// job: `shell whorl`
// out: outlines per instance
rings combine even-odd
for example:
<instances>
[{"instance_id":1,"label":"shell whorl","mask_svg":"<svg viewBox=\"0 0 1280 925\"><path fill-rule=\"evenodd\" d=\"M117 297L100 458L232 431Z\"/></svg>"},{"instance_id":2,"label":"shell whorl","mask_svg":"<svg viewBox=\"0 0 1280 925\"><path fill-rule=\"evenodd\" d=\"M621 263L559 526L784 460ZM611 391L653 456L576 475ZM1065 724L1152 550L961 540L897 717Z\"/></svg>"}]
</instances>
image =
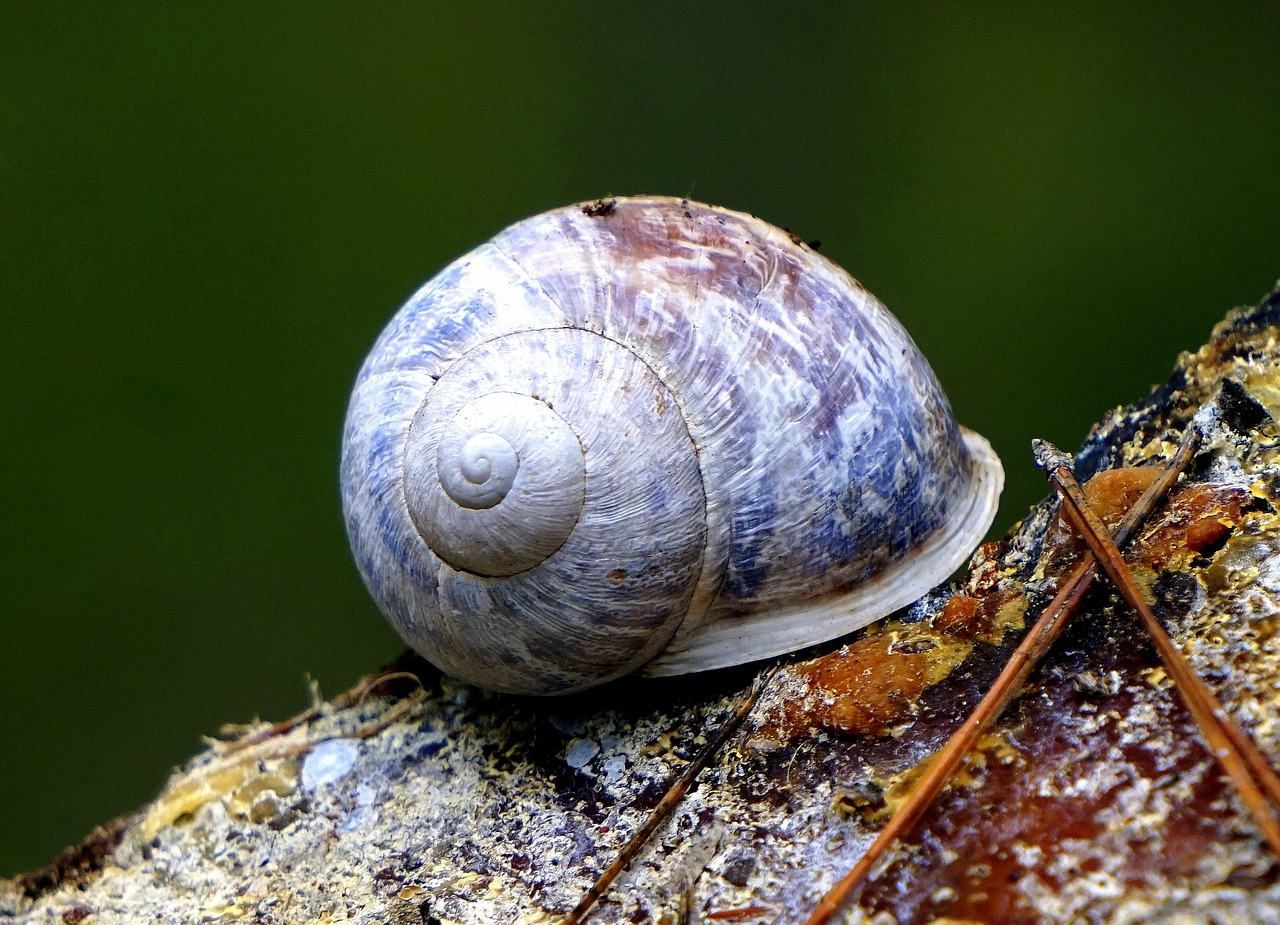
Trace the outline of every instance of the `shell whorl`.
<instances>
[{"instance_id":1,"label":"shell whorl","mask_svg":"<svg viewBox=\"0 0 1280 925\"><path fill-rule=\"evenodd\" d=\"M404 597L416 608L406 619L425 619L434 659L455 673L501 689L563 690L583 686L582 679L621 675L656 655L687 615L705 551L705 496L695 448L677 404L646 362L615 341L584 329L562 327L525 330L482 341L463 353L428 387L424 382L401 448L389 448L388 490L402 493L413 531L396 518L393 543L430 569L430 580L403 585L405 574L378 585L381 600Z\"/></svg>"},{"instance_id":2,"label":"shell whorl","mask_svg":"<svg viewBox=\"0 0 1280 925\"><path fill-rule=\"evenodd\" d=\"M990 525L1001 484L1000 464L982 439L959 428L928 366L894 317L844 271L766 223L747 215L672 199L621 199L610 211L569 207L522 221L445 269L411 298L383 332L358 377L345 428L342 483L348 529L361 573L382 610L412 645L447 671L496 689L550 693L580 689L637 669L674 674L765 657L844 634L918 597L957 566Z\"/></svg>"}]
</instances>

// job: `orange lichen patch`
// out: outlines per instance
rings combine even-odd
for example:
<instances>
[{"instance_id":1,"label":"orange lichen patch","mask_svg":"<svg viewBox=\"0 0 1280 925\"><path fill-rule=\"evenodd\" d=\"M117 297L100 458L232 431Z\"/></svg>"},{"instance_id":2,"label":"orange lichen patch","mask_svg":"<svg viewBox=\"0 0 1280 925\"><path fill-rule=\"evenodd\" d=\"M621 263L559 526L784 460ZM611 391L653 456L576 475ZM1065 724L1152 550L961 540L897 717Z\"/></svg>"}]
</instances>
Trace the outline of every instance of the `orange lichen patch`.
<instances>
[{"instance_id":1,"label":"orange lichen patch","mask_svg":"<svg viewBox=\"0 0 1280 925\"><path fill-rule=\"evenodd\" d=\"M1166 569L1183 569L1197 556L1208 555L1220 548L1239 524L1244 511L1253 499L1243 488L1198 483L1185 486L1171 494L1152 531L1135 542L1125 556L1130 564L1151 577ZM1083 486L1090 504L1108 526L1114 526L1159 473L1158 467L1127 467L1099 472ZM1059 571L1067 567L1065 560L1083 555L1084 544L1076 535L1064 515L1060 514L1045 543L1050 558L1058 560L1051 570Z\"/></svg>"},{"instance_id":2,"label":"orange lichen patch","mask_svg":"<svg viewBox=\"0 0 1280 925\"><path fill-rule=\"evenodd\" d=\"M1094 511L1109 527L1117 524L1142 494L1164 471L1159 465L1138 467L1125 467L1099 472L1083 486L1086 497ZM1065 528L1065 521L1060 522Z\"/></svg>"},{"instance_id":3,"label":"orange lichen patch","mask_svg":"<svg viewBox=\"0 0 1280 925\"><path fill-rule=\"evenodd\" d=\"M933 620L934 628L940 633L965 639L975 639L994 644L1000 642L1007 630L1021 628L1028 604L1026 596L1015 590L995 590L978 597L963 593L954 594Z\"/></svg>"},{"instance_id":4,"label":"orange lichen patch","mask_svg":"<svg viewBox=\"0 0 1280 925\"><path fill-rule=\"evenodd\" d=\"M923 691L945 679L970 654L975 640L997 644L1008 630L1021 627L1028 603L1025 596L1014 590L991 590L980 595L957 593L932 621L917 623L890 622L868 630L860 639L834 653L795 667L796 695L784 699L764 718L761 731L764 740L783 741L819 728L854 735L882 736L912 716Z\"/></svg>"},{"instance_id":5,"label":"orange lichen patch","mask_svg":"<svg viewBox=\"0 0 1280 925\"><path fill-rule=\"evenodd\" d=\"M1210 554L1222 546L1240 523L1245 509L1253 499L1245 489L1208 484L1192 484L1171 496L1164 515L1154 531L1135 542L1129 558L1156 570L1185 567L1193 557Z\"/></svg>"},{"instance_id":6,"label":"orange lichen patch","mask_svg":"<svg viewBox=\"0 0 1280 925\"><path fill-rule=\"evenodd\" d=\"M980 625L981 608L979 599L966 594L959 593L953 596L944 606L934 621L935 628L950 635L967 636L971 637L977 634Z\"/></svg>"},{"instance_id":7,"label":"orange lichen patch","mask_svg":"<svg viewBox=\"0 0 1280 925\"><path fill-rule=\"evenodd\" d=\"M969 642L932 632L927 625L894 622L871 632L844 649L797 667L796 676L806 685L804 694L784 722L794 734L801 727L818 727L849 734L882 735L911 715L923 690L945 678L966 656L972 646Z\"/></svg>"},{"instance_id":8,"label":"orange lichen patch","mask_svg":"<svg viewBox=\"0 0 1280 925\"><path fill-rule=\"evenodd\" d=\"M1198 553L1203 553L1211 548L1218 547L1230 535L1233 525L1220 518L1211 519L1205 518L1188 526L1186 533L1186 547Z\"/></svg>"},{"instance_id":9,"label":"orange lichen patch","mask_svg":"<svg viewBox=\"0 0 1280 925\"><path fill-rule=\"evenodd\" d=\"M1083 489L1090 506L1108 527L1114 527L1148 487L1161 475L1162 471L1158 466L1125 467L1101 471L1084 483ZM1047 539L1052 546L1069 545L1083 547L1065 514L1060 512L1053 530Z\"/></svg>"},{"instance_id":10,"label":"orange lichen patch","mask_svg":"<svg viewBox=\"0 0 1280 925\"><path fill-rule=\"evenodd\" d=\"M855 645L846 657L830 657L804 671L813 692L814 720L823 727L850 734L883 735L893 725L907 718L925 686L927 654L921 653L893 653L882 647L883 640L875 639L872 645Z\"/></svg>"}]
</instances>

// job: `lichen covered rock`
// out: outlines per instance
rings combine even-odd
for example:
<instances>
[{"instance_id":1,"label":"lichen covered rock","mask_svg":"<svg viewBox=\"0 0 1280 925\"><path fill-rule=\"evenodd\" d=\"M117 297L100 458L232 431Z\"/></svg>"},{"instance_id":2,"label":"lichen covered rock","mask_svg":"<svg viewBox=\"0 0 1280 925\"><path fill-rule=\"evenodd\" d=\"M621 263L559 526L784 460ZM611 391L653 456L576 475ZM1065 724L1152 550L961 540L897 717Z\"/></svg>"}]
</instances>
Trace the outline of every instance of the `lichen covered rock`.
<instances>
[{"instance_id":1,"label":"lichen covered rock","mask_svg":"<svg viewBox=\"0 0 1280 925\"><path fill-rule=\"evenodd\" d=\"M664 680L625 679L589 694L551 700L490 694L443 677L408 655L397 666L416 675L319 708L299 722L212 747L177 773L156 802L106 830L51 869L0 884L0 922L552 922L570 910L754 680L751 668ZM1280 922L1276 865L1178 700L1138 622L1104 582L1099 584L1017 702L914 832L862 891L847 918L880 923ZM1019 637L1081 554L1046 500L1005 540L981 549L959 587L939 589L897 619L866 629L843 646L794 656L772 679L751 716L592 914L599 922L778 922L799 920L880 830L927 759L982 694ZM1121 513L1147 477L1141 467L1165 459L1197 411L1207 434L1192 470L1132 546L1134 568L1175 641L1264 753L1280 763L1280 398L1279 293L1254 308L1234 311L1146 400L1108 416L1077 457L1081 477L1103 473L1090 488L1095 504Z\"/></svg>"}]
</instances>

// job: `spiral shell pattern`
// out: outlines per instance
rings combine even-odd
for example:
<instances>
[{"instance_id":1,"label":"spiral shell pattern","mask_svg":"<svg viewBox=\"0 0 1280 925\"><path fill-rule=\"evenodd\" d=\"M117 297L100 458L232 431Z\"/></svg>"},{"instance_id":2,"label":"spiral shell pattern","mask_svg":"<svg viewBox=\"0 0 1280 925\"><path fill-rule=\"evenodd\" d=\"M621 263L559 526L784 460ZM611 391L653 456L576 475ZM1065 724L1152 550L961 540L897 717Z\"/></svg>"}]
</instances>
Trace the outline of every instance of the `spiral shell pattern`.
<instances>
[{"instance_id":1,"label":"spiral shell pattern","mask_svg":"<svg viewBox=\"0 0 1280 925\"><path fill-rule=\"evenodd\" d=\"M520 222L443 270L408 301L380 336L358 377L347 416L342 467L344 509L355 558L374 599L408 642L446 671L494 689L539 694L577 690L639 669L674 674L761 658L841 635L912 601L961 563L991 523L1002 480L999 462L981 437L959 428L927 364L897 321L850 276L785 233L751 216L673 198L620 199L609 208L569 207Z\"/></svg>"}]
</instances>

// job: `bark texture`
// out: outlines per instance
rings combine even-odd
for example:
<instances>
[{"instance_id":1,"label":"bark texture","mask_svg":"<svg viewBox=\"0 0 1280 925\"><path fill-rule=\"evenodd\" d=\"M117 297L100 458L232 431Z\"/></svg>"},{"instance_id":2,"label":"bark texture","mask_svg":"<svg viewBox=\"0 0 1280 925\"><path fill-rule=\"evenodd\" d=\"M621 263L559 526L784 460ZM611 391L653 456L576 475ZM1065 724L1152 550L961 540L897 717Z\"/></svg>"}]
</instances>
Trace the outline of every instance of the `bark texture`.
<instances>
[{"instance_id":1,"label":"bark texture","mask_svg":"<svg viewBox=\"0 0 1280 925\"><path fill-rule=\"evenodd\" d=\"M103 828L45 870L0 883L0 922L550 923L569 911L755 679L755 667L664 680L627 679L581 696L548 700L490 694L444 677L409 655L397 667L415 674L318 707L295 725L248 730L236 741L212 744L174 776L155 802ZM1136 619L1103 581L1094 590L1029 687L950 788L845 914L851 923L1280 922L1276 865L1183 709ZM796 922L865 849L926 759L977 700L1026 626L1082 553L1045 501L1005 539L979 549L965 578L845 643L787 658L750 716L592 915L595 922ZM1111 469L1090 484L1095 504L1121 512L1146 482L1142 467L1169 457L1184 428L1198 413L1207 437L1191 470L1131 548L1130 559L1176 642L1264 753L1280 764L1280 294L1279 290L1255 307L1232 311L1198 352L1182 355L1168 381L1137 405L1115 411L1096 427L1076 459L1081 479Z\"/></svg>"}]
</instances>

